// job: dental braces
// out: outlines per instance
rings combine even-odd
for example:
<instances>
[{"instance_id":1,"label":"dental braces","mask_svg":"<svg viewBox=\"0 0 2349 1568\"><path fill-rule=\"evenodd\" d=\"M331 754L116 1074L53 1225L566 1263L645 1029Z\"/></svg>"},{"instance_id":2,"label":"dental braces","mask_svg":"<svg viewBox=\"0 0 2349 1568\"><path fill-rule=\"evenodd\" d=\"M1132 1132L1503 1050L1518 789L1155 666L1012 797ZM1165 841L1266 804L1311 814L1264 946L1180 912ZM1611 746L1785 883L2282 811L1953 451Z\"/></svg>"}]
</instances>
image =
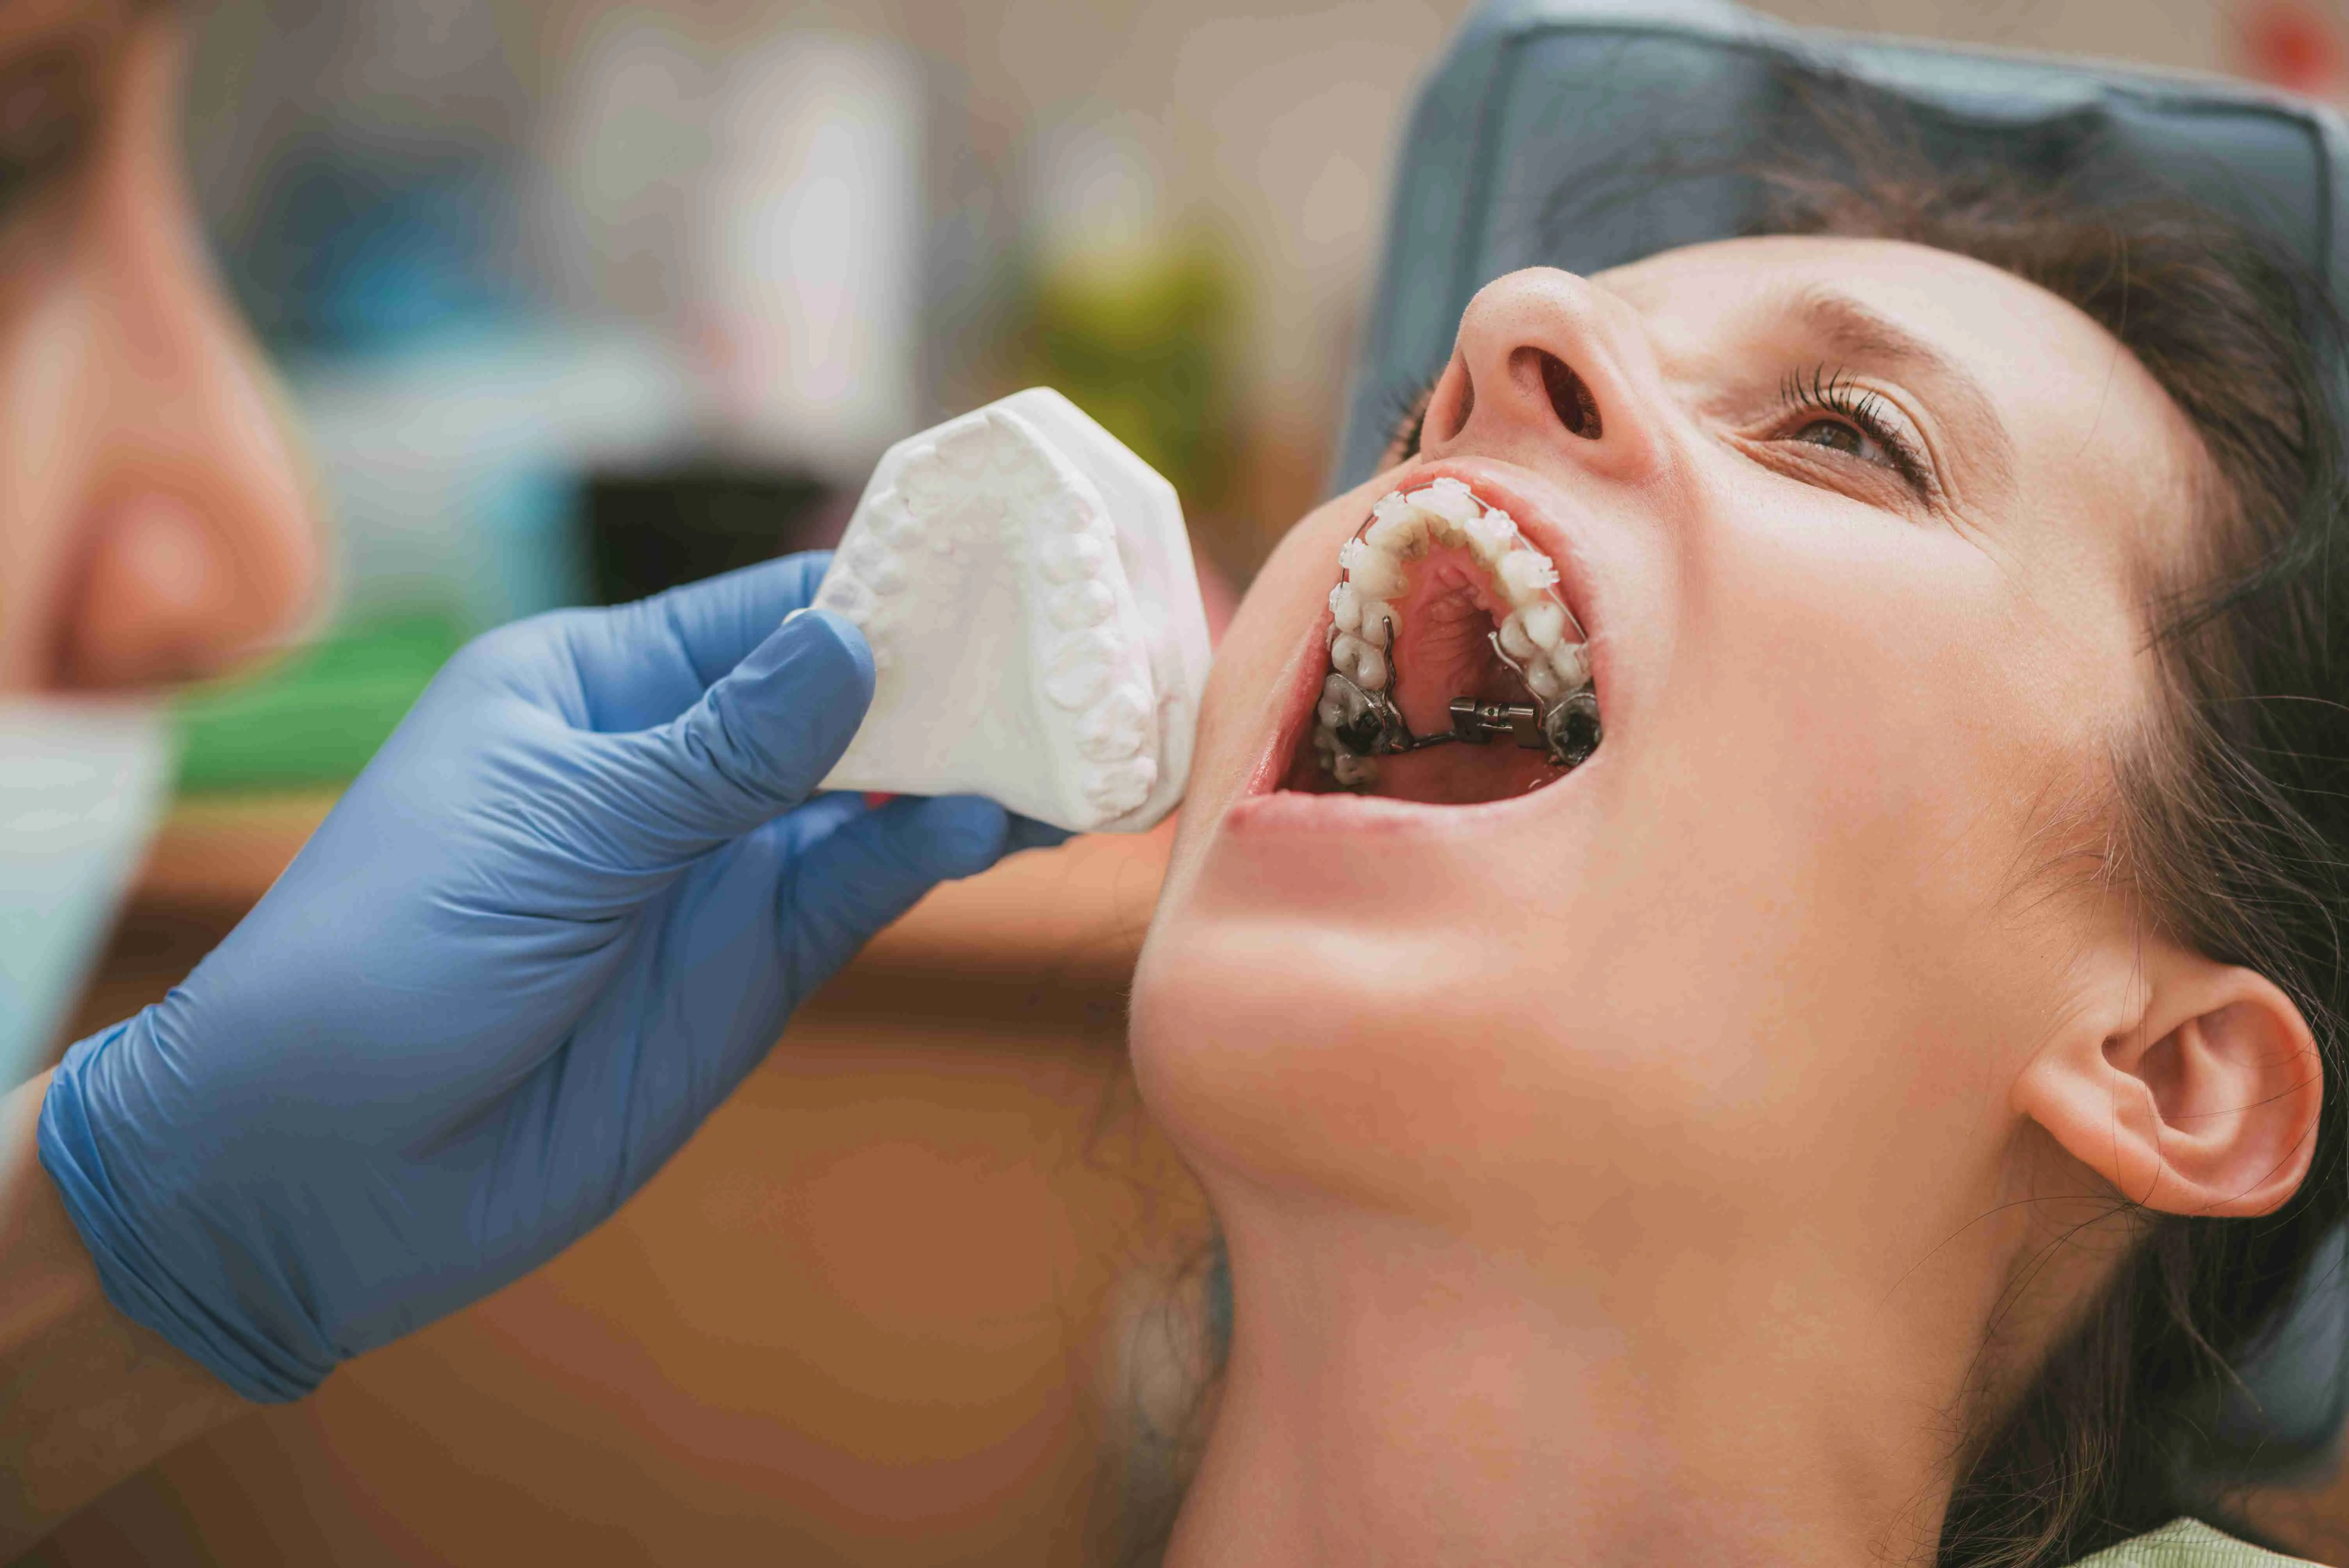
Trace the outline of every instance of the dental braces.
<instances>
[{"instance_id":1,"label":"dental braces","mask_svg":"<svg viewBox=\"0 0 2349 1568\"><path fill-rule=\"evenodd\" d=\"M1313 740L1322 767L1343 789L1369 788L1376 779L1376 758L1451 743L1506 744L1542 752L1552 768L1568 770L1587 760L1600 742L1600 720L1588 665L1588 636L1559 593L1556 563L1526 542L1507 513L1485 503L1462 480L1440 476L1422 490L1386 495L1339 552L1340 583L1330 593L1328 662ZM1482 567L1507 608L1486 638L1495 656L1519 681L1531 702L1486 702L1463 695L1448 702L1449 728L1425 735L1413 734L1399 706L1396 624L1387 602L1408 589L1407 563L1435 544L1464 551Z\"/></svg>"},{"instance_id":2,"label":"dental braces","mask_svg":"<svg viewBox=\"0 0 2349 1568\"><path fill-rule=\"evenodd\" d=\"M1364 758L1404 754L1452 742L1482 746L1505 738L1520 748L1543 750L1551 765L1566 770L1578 767L1596 750L1602 735L1596 697L1587 687L1552 704L1536 696L1530 704L1482 703L1470 696L1456 696L1449 701L1450 729L1414 736L1395 701L1401 676L1399 668L1391 671L1386 689L1371 691L1340 672L1332 674L1365 705L1358 716L1335 728L1336 738L1353 755ZM1495 657L1523 682L1527 671L1505 651L1496 634L1486 634ZM1392 622L1385 621L1386 647L1394 646Z\"/></svg>"}]
</instances>

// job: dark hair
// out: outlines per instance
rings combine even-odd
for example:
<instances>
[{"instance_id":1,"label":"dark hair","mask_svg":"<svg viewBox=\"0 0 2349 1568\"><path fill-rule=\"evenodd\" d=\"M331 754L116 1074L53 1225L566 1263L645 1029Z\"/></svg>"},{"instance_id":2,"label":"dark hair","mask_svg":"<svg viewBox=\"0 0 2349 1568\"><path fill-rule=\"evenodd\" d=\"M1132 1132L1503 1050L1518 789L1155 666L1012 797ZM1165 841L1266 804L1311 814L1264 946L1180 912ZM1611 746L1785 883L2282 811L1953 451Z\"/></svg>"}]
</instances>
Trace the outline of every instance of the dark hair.
<instances>
[{"instance_id":1,"label":"dark hair","mask_svg":"<svg viewBox=\"0 0 2349 1568\"><path fill-rule=\"evenodd\" d=\"M2278 1212L2251 1220L2138 1214L2140 1236L2108 1286L2002 1415L1969 1440L1939 1545L1941 1568L2032 1568L2066 1563L2189 1513L2255 1537L2232 1503L2246 1478L2241 1460L2210 1439L2248 1359L2262 1348L2349 1209L2340 1023L2349 1009L2349 961L2341 929L2349 909L2349 605L2339 318L2320 278L2250 232L2205 209L2137 190L2102 196L2088 180L2023 181L2004 164L1933 162L1900 110L1832 78L1810 78L1792 96L1833 155L1787 159L1770 173L1769 231L1907 240L1981 260L2047 290L2096 321L2143 365L2199 434L2214 482L2179 498L2195 547L2145 576L2148 636L2159 675L2151 723L2113 758L2116 794L2092 859L2095 875L2133 893L2142 917L2199 953L2261 972L2292 996L2316 1036L2324 1104L2308 1178Z\"/></svg>"},{"instance_id":2,"label":"dark hair","mask_svg":"<svg viewBox=\"0 0 2349 1568\"><path fill-rule=\"evenodd\" d=\"M2107 1286L2012 1399L1960 1440L1959 1472L1936 1553L1939 1568L2053 1568L2189 1514L2258 1540L2235 1506L2245 1474L2211 1437L2249 1360L2265 1346L2349 1211L2341 1020L2349 1014L2349 539L2341 388L2344 331L2321 279L2245 229L2191 203L2091 181L2019 178L1993 143L1968 160L1925 155L1921 129L1899 104L1833 75L1789 73L1781 99L1790 107L1763 169L1738 162L1769 193L1754 232L1906 240L1973 258L2041 286L2096 321L2144 366L2199 434L2212 482L2179 498L2195 546L2185 562L2147 562L2147 629L2159 675L2150 723L2113 757L2114 798L2086 816L2074 866L2133 894L2142 917L2195 951L2265 974L2299 1006L2319 1045L2324 1105L2309 1176L2279 1212L2256 1220L2135 1213L2137 1238ZM1150 1427L1156 1463L1128 1478L1128 1563L1155 1562L1203 1431L1203 1407ZM1223 1363L1214 1314L1229 1294L1219 1246L1190 1282L1206 1302L1209 1378ZM1720 173L1681 160L1673 174Z\"/></svg>"}]
</instances>

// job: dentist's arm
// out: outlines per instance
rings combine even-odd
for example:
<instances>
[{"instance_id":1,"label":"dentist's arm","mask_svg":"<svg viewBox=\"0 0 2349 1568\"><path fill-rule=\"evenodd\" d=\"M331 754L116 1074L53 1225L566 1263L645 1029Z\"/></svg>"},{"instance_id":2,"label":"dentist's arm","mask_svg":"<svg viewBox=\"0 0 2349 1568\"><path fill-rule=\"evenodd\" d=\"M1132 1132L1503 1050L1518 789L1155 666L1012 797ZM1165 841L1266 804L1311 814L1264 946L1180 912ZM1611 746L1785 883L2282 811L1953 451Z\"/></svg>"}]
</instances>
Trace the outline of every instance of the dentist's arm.
<instances>
[{"instance_id":1,"label":"dentist's arm","mask_svg":"<svg viewBox=\"0 0 2349 1568\"><path fill-rule=\"evenodd\" d=\"M11 1151L8 1168L0 1171L0 1559L10 1562L53 1527L120 1480L178 1446L254 1408L160 1336L125 1318L107 1302L92 1258L36 1160L32 1132L50 1076L46 1073L0 1101L0 1149Z\"/></svg>"},{"instance_id":2,"label":"dentist's arm","mask_svg":"<svg viewBox=\"0 0 2349 1568\"><path fill-rule=\"evenodd\" d=\"M55 1248L55 1215L37 1195L8 1194L31 1260L47 1255L47 1298L0 1252L0 1311L28 1336L3 1344L16 1450L64 1456L27 1514L33 1529L219 1415L186 1362L246 1401L297 1399L345 1359L440 1317L533 1269L602 1221L658 1169L765 1055L795 1006L937 881L979 872L1009 851L1061 837L974 798L864 801L812 793L854 735L872 696L872 658L854 626L805 605L825 562L802 555L616 610L560 613L491 634L453 659L262 903L168 999L68 1051L40 1106L38 1159L113 1314L136 1325L86 1322L88 1275ZM114 1446L74 1449L67 1433L94 1416L118 1429Z\"/></svg>"}]
</instances>

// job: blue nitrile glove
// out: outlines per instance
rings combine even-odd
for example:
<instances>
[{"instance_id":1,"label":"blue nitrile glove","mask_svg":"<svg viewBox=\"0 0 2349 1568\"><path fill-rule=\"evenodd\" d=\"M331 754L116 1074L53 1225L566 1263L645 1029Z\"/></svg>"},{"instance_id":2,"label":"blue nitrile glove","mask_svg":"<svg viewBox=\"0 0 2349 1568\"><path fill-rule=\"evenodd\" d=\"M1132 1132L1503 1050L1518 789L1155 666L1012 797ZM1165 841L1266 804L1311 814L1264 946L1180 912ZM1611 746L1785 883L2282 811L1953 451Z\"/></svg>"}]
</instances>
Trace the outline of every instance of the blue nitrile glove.
<instances>
[{"instance_id":1,"label":"blue nitrile glove","mask_svg":"<svg viewBox=\"0 0 2349 1568\"><path fill-rule=\"evenodd\" d=\"M451 661L259 907L163 1002L71 1049L47 1092L38 1147L114 1302L256 1400L298 1398L346 1357L388 1341L518 1278L595 1225L651 1176L767 1053L793 1006L937 881L978 872L1009 851L1063 837L978 798L901 799L870 810L857 795L809 796L856 730L874 688L869 650L848 623L814 611L777 625L813 593L825 559L800 555L616 610L556 613L483 636Z\"/></svg>"}]
</instances>

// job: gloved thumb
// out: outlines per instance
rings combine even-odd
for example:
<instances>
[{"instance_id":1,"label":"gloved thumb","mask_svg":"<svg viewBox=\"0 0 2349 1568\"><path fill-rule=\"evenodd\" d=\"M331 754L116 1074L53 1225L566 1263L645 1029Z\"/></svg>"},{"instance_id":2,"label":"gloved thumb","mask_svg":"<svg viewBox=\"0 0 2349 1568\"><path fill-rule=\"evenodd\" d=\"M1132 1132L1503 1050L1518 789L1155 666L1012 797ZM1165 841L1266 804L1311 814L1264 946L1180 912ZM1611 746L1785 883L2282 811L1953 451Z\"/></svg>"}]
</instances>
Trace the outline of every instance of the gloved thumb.
<instances>
[{"instance_id":1,"label":"gloved thumb","mask_svg":"<svg viewBox=\"0 0 2349 1568\"><path fill-rule=\"evenodd\" d=\"M827 611L806 611L792 614L677 720L653 729L613 738L619 749L616 806L627 814L633 848L650 864L675 864L739 837L803 802L844 752L870 706L874 678L871 651L855 625Z\"/></svg>"}]
</instances>

